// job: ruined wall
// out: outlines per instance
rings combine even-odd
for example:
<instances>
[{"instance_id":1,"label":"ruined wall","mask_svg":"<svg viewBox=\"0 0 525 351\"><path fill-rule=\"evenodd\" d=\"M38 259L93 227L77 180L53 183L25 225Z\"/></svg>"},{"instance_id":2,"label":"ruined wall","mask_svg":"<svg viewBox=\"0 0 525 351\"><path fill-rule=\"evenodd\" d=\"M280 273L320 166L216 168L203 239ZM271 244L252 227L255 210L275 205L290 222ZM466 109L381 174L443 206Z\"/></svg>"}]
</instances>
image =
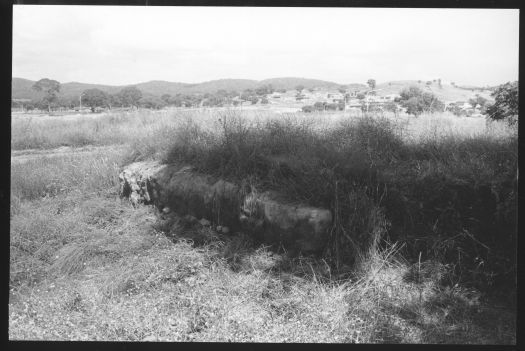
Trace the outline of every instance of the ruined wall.
<instances>
[{"instance_id":1,"label":"ruined wall","mask_svg":"<svg viewBox=\"0 0 525 351\"><path fill-rule=\"evenodd\" d=\"M155 161L130 163L119 175L121 195L129 198L134 205L141 203L154 205L162 209L166 208L181 215L190 215L208 220L216 226L227 226L235 230L242 230L265 242L294 247L304 252L316 252L322 249L331 228L332 216L330 210L285 202L278 194L269 192L259 193L252 191L248 192L235 184L194 172L191 167L178 165L163 165Z\"/></svg>"}]
</instances>

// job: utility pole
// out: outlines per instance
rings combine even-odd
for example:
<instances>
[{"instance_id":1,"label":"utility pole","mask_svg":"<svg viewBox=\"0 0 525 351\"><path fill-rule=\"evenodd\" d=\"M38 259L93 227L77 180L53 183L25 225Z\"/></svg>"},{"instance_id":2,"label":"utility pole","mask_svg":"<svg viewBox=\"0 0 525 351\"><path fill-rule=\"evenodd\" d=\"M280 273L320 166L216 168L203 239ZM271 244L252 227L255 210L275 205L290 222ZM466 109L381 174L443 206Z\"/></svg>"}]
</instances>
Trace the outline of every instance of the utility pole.
<instances>
[{"instance_id":1,"label":"utility pole","mask_svg":"<svg viewBox=\"0 0 525 351\"><path fill-rule=\"evenodd\" d=\"M79 112L81 112L82 108L82 97L83 93L81 93L79 97L80 104L79 108Z\"/></svg>"}]
</instances>

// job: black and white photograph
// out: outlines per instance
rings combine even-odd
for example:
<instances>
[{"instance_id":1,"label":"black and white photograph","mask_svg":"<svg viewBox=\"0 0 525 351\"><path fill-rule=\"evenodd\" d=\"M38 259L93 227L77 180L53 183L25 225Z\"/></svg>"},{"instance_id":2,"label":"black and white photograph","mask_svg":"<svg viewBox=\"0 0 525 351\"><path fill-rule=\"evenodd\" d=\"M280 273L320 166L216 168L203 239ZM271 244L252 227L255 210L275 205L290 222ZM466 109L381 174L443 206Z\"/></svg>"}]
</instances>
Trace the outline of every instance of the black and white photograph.
<instances>
[{"instance_id":1,"label":"black and white photograph","mask_svg":"<svg viewBox=\"0 0 525 351\"><path fill-rule=\"evenodd\" d=\"M12 49L10 147L9 272L8 333L9 341L73 341L367 344L451 344L516 345L517 304L519 8L310 7L232 6L155 6L146 1L141 6L12 4Z\"/></svg>"}]
</instances>

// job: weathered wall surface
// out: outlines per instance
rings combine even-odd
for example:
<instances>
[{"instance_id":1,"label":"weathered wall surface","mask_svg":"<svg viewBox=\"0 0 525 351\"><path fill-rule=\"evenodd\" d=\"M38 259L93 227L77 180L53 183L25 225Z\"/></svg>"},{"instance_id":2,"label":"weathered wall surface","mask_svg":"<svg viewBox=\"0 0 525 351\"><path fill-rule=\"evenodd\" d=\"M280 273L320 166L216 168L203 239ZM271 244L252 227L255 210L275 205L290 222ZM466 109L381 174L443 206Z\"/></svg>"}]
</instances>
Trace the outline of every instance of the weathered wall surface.
<instances>
[{"instance_id":1,"label":"weathered wall surface","mask_svg":"<svg viewBox=\"0 0 525 351\"><path fill-rule=\"evenodd\" d=\"M304 252L314 252L322 249L332 224L332 218L330 210L283 202L275 193L268 192L262 193L251 192L247 193L235 184L194 172L191 167L176 165L163 165L154 161L130 163L119 175L121 195L129 198L134 205L141 203L153 204L162 209L167 207L181 215L189 215L210 220L214 225L227 226L235 230L243 229L259 239L269 243L280 243L298 248Z\"/></svg>"}]
</instances>

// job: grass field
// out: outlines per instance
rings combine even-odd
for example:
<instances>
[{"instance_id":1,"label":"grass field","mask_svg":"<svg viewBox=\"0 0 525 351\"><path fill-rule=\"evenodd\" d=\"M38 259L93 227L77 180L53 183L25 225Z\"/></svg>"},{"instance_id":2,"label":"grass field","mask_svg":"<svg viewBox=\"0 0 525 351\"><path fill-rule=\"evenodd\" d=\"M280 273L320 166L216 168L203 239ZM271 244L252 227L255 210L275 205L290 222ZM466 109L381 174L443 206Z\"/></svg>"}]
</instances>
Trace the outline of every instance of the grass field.
<instances>
[{"instance_id":1,"label":"grass field","mask_svg":"<svg viewBox=\"0 0 525 351\"><path fill-rule=\"evenodd\" d=\"M54 157L44 155L11 164L11 188L9 339L21 340L114 340L295 342L515 344L515 264L512 260L515 239L513 216L516 208L517 133L499 123L486 125L484 120L439 116L369 118L359 119L344 113L303 115L252 111L219 113L209 110L202 113L141 111L89 118L44 120L22 117L12 119L12 149L27 155L58 147L102 146L91 151ZM248 233L221 235L209 228L191 224L176 216L166 217L150 206L134 207L118 194L118 172L126 163L143 159L190 162L203 172L215 173L234 181L249 179L255 187L277 189L302 201L330 208L341 220L323 255L313 256L294 255L253 241ZM493 192L501 199L488 207L483 203ZM362 244L353 248L345 238L345 231ZM489 225L475 222L485 217L495 221ZM336 251L353 252L351 260ZM495 294L504 285L506 294Z\"/></svg>"}]
</instances>

